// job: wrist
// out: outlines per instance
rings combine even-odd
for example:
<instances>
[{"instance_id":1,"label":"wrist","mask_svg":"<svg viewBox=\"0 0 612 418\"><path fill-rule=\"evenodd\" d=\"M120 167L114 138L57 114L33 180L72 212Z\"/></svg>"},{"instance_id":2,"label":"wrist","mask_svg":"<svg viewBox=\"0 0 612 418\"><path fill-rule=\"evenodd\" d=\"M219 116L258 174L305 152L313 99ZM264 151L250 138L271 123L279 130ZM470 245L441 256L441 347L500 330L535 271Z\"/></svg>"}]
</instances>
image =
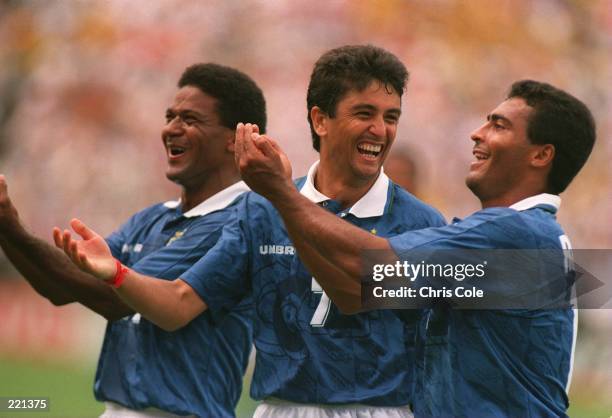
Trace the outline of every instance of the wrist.
<instances>
[{"instance_id":1,"label":"wrist","mask_svg":"<svg viewBox=\"0 0 612 418\"><path fill-rule=\"evenodd\" d=\"M294 184L291 180L284 182L278 186L274 187L270 192L264 195L267 199L277 207L284 206L289 203L295 198L294 193L299 193Z\"/></svg>"},{"instance_id":2,"label":"wrist","mask_svg":"<svg viewBox=\"0 0 612 418\"><path fill-rule=\"evenodd\" d=\"M29 238L29 234L19 220L20 219L2 219L0 222L0 237L11 240L23 240Z\"/></svg>"},{"instance_id":3,"label":"wrist","mask_svg":"<svg viewBox=\"0 0 612 418\"><path fill-rule=\"evenodd\" d=\"M272 199L269 199L273 204L278 211L282 213L289 213L295 210L296 207L300 207L298 203L303 196L292 182L287 184L274 195Z\"/></svg>"},{"instance_id":4,"label":"wrist","mask_svg":"<svg viewBox=\"0 0 612 418\"><path fill-rule=\"evenodd\" d=\"M126 275L129 273L129 269L122 264L119 260L115 259L116 267L115 275L110 278L104 281L115 288L119 288L122 284L124 280Z\"/></svg>"}]
</instances>

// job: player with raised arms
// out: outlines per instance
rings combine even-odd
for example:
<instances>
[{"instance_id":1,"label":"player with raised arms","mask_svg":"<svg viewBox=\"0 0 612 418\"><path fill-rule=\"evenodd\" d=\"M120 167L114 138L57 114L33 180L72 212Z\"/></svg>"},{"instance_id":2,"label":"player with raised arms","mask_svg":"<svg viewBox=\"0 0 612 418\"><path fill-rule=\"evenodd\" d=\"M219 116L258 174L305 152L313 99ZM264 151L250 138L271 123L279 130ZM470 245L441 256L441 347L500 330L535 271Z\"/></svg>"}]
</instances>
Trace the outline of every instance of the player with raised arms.
<instances>
[{"instance_id":1,"label":"player with raised arms","mask_svg":"<svg viewBox=\"0 0 612 418\"><path fill-rule=\"evenodd\" d=\"M156 325L125 305L109 285L80 270L58 249L31 235L22 225L9 197L5 180L0 177L0 243L10 259L37 291L57 305L78 302L109 319L96 374L94 388L96 399L107 404L102 418L169 418L177 416L232 417L241 393L242 381L252 344L251 314L252 304L248 298L237 302L232 309L214 317L208 312L195 316L189 325L180 329L163 323ZM167 279L175 279L201 258L218 240L226 220L236 208L239 198L248 188L240 179L233 156L236 123L245 119L257 124L263 133L266 126L265 100L259 87L246 75L232 68L213 64L196 64L186 69L178 82L178 91L166 112L166 122L160 135L168 163L166 177L182 187L180 200L158 204L138 212L104 241L117 261L133 270ZM86 234L83 224L73 223L76 230ZM115 277L114 286L119 286L120 277ZM163 300L155 309L160 309L166 304Z\"/></svg>"}]
</instances>

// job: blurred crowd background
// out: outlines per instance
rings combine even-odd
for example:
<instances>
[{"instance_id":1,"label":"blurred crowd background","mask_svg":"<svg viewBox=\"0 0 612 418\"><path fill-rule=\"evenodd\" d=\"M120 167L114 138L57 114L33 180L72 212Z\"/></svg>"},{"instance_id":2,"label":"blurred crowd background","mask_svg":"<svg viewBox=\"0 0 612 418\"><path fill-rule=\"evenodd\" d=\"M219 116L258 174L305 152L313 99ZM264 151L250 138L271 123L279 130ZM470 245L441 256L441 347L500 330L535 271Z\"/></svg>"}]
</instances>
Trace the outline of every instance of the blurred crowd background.
<instances>
[{"instance_id":1,"label":"blurred crowd background","mask_svg":"<svg viewBox=\"0 0 612 418\"><path fill-rule=\"evenodd\" d=\"M472 156L469 135L504 97L512 81L525 78L547 81L574 94L591 108L598 124L598 142L586 167L563 196L560 218L576 249L612 248L612 176L609 162L612 158L612 2L608 0L381 0L377 1L247 0L191 1L184 0L28 1L0 0L0 172L6 175L11 196L23 220L36 235L49 238L52 226L65 226L74 215L106 235L136 211L156 202L176 198L179 189L164 178L165 159L160 136L166 107L171 103L181 71L191 63L212 61L242 69L262 87L268 103L268 132L288 152L296 176L304 175L315 158L306 117L306 89L313 64L324 51L344 44L371 43L385 48L399 56L411 72L394 152L406 157L415 194L440 209L448 219L465 216L478 209L478 202L462 183ZM0 254L0 359L0 380L10 382L14 363L81 359L93 371L105 322L79 307L56 309L26 286ZM612 415L612 358L608 335L612 332L612 316L608 310L583 310L574 379L575 400ZM0 387L0 397L11 388L10 383ZM585 381L593 390L580 392Z\"/></svg>"}]
</instances>

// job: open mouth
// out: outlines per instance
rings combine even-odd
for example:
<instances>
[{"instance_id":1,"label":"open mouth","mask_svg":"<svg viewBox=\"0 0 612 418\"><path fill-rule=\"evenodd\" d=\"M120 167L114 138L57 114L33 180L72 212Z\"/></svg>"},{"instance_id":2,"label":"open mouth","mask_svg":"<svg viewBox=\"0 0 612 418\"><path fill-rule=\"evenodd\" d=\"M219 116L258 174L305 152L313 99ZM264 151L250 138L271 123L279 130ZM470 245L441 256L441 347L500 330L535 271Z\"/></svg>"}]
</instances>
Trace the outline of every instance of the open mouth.
<instances>
[{"instance_id":1,"label":"open mouth","mask_svg":"<svg viewBox=\"0 0 612 418\"><path fill-rule=\"evenodd\" d=\"M375 145L373 144L363 143L357 145L357 149L359 153L363 155L371 158L375 158L381 153L382 149L382 145L380 144Z\"/></svg>"},{"instance_id":2,"label":"open mouth","mask_svg":"<svg viewBox=\"0 0 612 418\"><path fill-rule=\"evenodd\" d=\"M473 154L478 162L486 160L488 160L490 155L480 150L473 150Z\"/></svg>"},{"instance_id":3,"label":"open mouth","mask_svg":"<svg viewBox=\"0 0 612 418\"><path fill-rule=\"evenodd\" d=\"M177 157L185 153L186 149L182 147L174 145L172 145L168 147L168 152L171 157Z\"/></svg>"}]
</instances>

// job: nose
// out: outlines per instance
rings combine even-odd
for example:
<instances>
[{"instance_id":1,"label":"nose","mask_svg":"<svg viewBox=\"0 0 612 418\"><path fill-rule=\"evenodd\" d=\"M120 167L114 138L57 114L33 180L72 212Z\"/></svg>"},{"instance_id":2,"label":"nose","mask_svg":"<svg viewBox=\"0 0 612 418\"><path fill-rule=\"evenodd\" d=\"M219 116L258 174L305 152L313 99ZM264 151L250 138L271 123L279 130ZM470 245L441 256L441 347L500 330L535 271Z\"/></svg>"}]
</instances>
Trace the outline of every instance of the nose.
<instances>
[{"instance_id":1,"label":"nose","mask_svg":"<svg viewBox=\"0 0 612 418\"><path fill-rule=\"evenodd\" d=\"M373 119L369 128L369 132L377 137L384 137L386 133L386 125L384 119L382 116L374 118Z\"/></svg>"},{"instance_id":2,"label":"nose","mask_svg":"<svg viewBox=\"0 0 612 418\"><path fill-rule=\"evenodd\" d=\"M179 115L177 115L172 119L166 122L166 123L162 129L162 137L167 137L178 136L182 134L184 130L184 125Z\"/></svg>"},{"instance_id":3,"label":"nose","mask_svg":"<svg viewBox=\"0 0 612 418\"><path fill-rule=\"evenodd\" d=\"M475 142L478 143L483 141L484 135L484 130L486 126L486 124L484 124L478 128L471 133L470 135L470 139Z\"/></svg>"}]
</instances>

